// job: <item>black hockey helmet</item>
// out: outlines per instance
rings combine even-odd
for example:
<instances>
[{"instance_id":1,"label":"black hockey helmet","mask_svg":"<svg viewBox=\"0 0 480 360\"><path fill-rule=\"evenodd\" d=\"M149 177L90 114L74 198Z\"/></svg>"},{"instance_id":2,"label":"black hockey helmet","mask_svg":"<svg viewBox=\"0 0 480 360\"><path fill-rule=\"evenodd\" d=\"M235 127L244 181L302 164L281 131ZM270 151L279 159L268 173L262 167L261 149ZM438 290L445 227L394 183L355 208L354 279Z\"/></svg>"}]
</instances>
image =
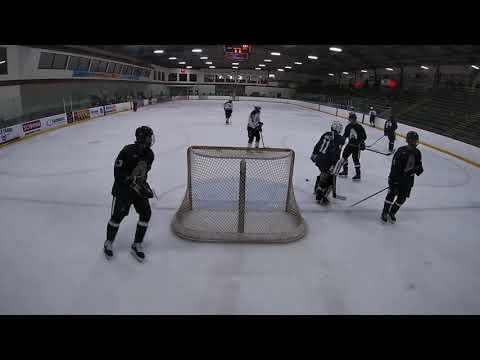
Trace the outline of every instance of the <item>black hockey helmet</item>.
<instances>
[{"instance_id":1,"label":"black hockey helmet","mask_svg":"<svg viewBox=\"0 0 480 360\"><path fill-rule=\"evenodd\" d=\"M136 129L135 134L136 139L136 143L147 145L149 147L150 147L155 143L155 139L153 131L150 127L146 126L141 126Z\"/></svg>"},{"instance_id":2,"label":"black hockey helmet","mask_svg":"<svg viewBox=\"0 0 480 360\"><path fill-rule=\"evenodd\" d=\"M419 141L419 136L417 132L413 131L409 131L406 136L406 140L407 144L411 145L416 147L418 145Z\"/></svg>"},{"instance_id":3,"label":"black hockey helmet","mask_svg":"<svg viewBox=\"0 0 480 360\"><path fill-rule=\"evenodd\" d=\"M254 110L256 111L260 111L261 109L261 107L259 106L254 106Z\"/></svg>"}]
</instances>

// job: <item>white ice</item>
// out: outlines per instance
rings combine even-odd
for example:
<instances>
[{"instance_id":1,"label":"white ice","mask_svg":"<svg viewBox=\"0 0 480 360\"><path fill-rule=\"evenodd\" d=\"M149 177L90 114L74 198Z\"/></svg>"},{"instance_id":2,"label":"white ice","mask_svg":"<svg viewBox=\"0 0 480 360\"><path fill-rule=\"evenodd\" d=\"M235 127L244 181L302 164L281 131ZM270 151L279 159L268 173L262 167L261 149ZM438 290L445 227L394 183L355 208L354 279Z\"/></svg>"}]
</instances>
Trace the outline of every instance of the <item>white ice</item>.
<instances>
[{"instance_id":1,"label":"white ice","mask_svg":"<svg viewBox=\"0 0 480 360\"><path fill-rule=\"evenodd\" d=\"M232 126L225 126L221 100L170 102L93 120L25 140L0 149L0 314L480 314L480 171L466 163L422 146L424 174L417 178L410 198L398 213L397 225L382 224L379 220L385 192L353 208L349 205L386 186L391 158L366 151L362 152L362 181L356 184L349 179L338 179L338 193L349 197L346 201L333 200L327 210L316 203L311 192L318 171L309 158L314 145L335 117L287 104L261 103L265 145L271 147L290 147L296 151L294 182L296 198L308 226L308 236L297 242L280 245L217 244L188 242L171 234L170 221L184 194L186 179L186 150L189 145L245 146L247 116L254 103L236 101ZM114 246L115 258L109 263L101 253L110 212L114 157L125 144L132 142L135 127L146 124L154 129L157 141L153 148L156 158L148 180L160 196L152 202L153 213L145 243L148 261L140 265L128 252L134 235L137 217L133 207L121 226ZM382 133L366 126L369 144ZM377 148L385 151L388 145L384 139ZM396 145L401 146L403 139L399 138Z\"/></svg>"}]
</instances>

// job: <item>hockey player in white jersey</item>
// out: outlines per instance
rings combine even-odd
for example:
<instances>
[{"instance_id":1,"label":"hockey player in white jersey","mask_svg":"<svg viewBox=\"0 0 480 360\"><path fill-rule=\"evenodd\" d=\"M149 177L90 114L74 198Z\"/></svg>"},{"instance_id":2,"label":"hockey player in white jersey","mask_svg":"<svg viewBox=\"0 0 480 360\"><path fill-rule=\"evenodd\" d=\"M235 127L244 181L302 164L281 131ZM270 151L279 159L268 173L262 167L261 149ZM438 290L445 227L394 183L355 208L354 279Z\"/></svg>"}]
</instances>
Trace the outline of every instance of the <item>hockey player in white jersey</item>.
<instances>
[{"instance_id":1,"label":"hockey player in white jersey","mask_svg":"<svg viewBox=\"0 0 480 360\"><path fill-rule=\"evenodd\" d=\"M231 124L230 118L233 111L233 105L232 100L228 100L228 101L224 103L224 107L226 124Z\"/></svg>"},{"instance_id":2,"label":"hockey player in white jersey","mask_svg":"<svg viewBox=\"0 0 480 360\"><path fill-rule=\"evenodd\" d=\"M248 133L248 148L252 147L253 140L255 137L255 148L259 148L260 137L260 133L262 130L263 122L260 121L260 114L261 106L255 106L253 111L250 113L248 123L247 129Z\"/></svg>"}]
</instances>

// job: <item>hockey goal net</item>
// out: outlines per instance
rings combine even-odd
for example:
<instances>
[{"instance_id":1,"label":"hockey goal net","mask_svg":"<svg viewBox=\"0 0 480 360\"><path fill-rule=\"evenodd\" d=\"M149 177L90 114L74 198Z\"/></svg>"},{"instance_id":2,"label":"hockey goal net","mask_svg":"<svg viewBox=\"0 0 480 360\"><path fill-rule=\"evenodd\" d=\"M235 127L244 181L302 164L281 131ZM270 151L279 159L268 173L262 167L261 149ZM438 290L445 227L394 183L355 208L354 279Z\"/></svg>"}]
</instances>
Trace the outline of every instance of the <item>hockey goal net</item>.
<instances>
[{"instance_id":1,"label":"hockey goal net","mask_svg":"<svg viewBox=\"0 0 480 360\"><path fill-rule=\"evenodd\" d=\"M300 239L305 235L305 224L295 199L292 182L295 153L290 149L254 149L226 147L191 146L187 152L188 178L185 196L172 221L172 227L175 234L186 239L200 241L235 242L288 242Z\"/></svg>"}]
</instances>

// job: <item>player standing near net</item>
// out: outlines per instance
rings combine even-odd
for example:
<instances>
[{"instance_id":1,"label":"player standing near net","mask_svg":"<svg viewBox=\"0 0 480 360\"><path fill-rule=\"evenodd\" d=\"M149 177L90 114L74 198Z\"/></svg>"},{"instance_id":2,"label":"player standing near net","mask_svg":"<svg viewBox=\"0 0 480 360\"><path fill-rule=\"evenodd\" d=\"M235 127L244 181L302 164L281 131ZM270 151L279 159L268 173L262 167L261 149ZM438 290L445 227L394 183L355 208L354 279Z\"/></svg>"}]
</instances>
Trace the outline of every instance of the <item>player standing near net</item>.
<instances>
[{"instance_id":1,"label":"player standing near net","mask_svg":"<svg viewBox=\"0 0 480 360\"><path fill-rule=\"evenodd\" d=\"M104 250L105 256L109 259L113 257L113 250L112 246L120 224L124 217L128 215L132 203L139 216L139 220L137 224L134 242L131 247L131 253L137 260L142 261L146 258L142 247L142 243L146 232L151 215L151 211L149 200L154 194L147 181L147 174L151 167L154 159L154 155L151 146L155 143L155 139L152 129L146 126L142 126L136 129L135 135L136 139L135 143L125 146L116 158L114 168L114 176L115 180L112 190L113 199L112 204L111 217L107 226L107 239L104 244Z\"/></svg>"},{"instance_id":2,"label":"player standing near net","mask_svg":"<svg viewBox=\"0 0 480 360\"><path fill-rule=\"evenodd\" d=\"M248 135L248 148L252 147L253 140L255 137L255 148L259 148L260 134L262 131L263 122L260 121L260 114L261 106L255 106L253 111L250 113L247 127Z\"/></svg>"},{"instance_id":3,"label":"player standing near net","mask_svg":"<svg viewBox=\"0 0 480 360\"><path fill-rule=\"evenodd\" d=\"M413 131L409 131L406 137L407 146L403 146L398 149L394 155L392 162L390 174L388 179L389 189L385 199L384 206L381 216L383 222L390 220L391 223L395 223L396 219L395 215L401 206L410 195L411 190L414 184L414 175L420 176L424 171L422 166L421 153L417 148L419 140L418 134Z\"/></svg>"},{"instance_id":4,"label":"player standing near net","mask_svg":"<svg viewBox=\"0 0 480 360\"><path fill-rule=\"evenodd\" d=\"M348 119L350 123L346 126L345 131L343 137L349 140L343 151L342 156L343 171L338 174L338 176L343 177L348 177L348 157L352 155L356 173L356 175L351 179L358 182L361 178L360 165L359 159L361 150L365 150L365 141L367 137L364 129L362 125L357 122L357 118L353 108L352 106L350 109L349 119Z\"/></svg>"},{"instance_id":5,"label":"player standing near net","mask_svg":"<svg viewBox=\"0 0 480 360\"><path fill-rule=\"evenodd\" d=\"M396 138L395 133L396 130L398 126L397 127L397 122L394 116L392 114L389 119L385 121L384 128L384 135L388 137L389 141L389 150L391 154L394 150L394 143Z\"/></svg>"},{"instance_id":6,"label":"player standing near net","mask_svg":"<svg viewBox=\"0 0 480 360\"><path fill-rule=\"evenodd\" d=\"M233 105L232 100L229 100L225 102L224 105L225 116L226 124L231 124L230 119L233 109Z\"/></svg>"},{"instance_id":7,"label":"player standing near net","mask_svg":"<svg viewBox=\"0 0 480 360\"><path fill-rule=\"evenodd\" d=\"M371 127L375 127L375 124L376 112L373 107L372 105L370 108L369 114L370 118L370 125Z\"/></svg>"},{"instance_id":8,"label":"player standing near net","mask_svg":"<svg viewBox=\"0 0 480 360\"><path fill-rule=\"evenodd\" d=\"M329 204L328 195L333 185L333 169L340 157L342 147L345 142L345 138L340 135L344 127L341 122L337 120L334 120L331 125L331 131L324 133L313 149L311 159L320 170L320 175L316 177L316 182L314 188L314 192L316 195L316 200L323 205Z\"/></svg>"}]
</instances>

